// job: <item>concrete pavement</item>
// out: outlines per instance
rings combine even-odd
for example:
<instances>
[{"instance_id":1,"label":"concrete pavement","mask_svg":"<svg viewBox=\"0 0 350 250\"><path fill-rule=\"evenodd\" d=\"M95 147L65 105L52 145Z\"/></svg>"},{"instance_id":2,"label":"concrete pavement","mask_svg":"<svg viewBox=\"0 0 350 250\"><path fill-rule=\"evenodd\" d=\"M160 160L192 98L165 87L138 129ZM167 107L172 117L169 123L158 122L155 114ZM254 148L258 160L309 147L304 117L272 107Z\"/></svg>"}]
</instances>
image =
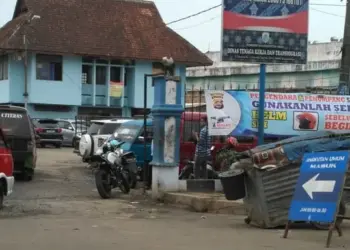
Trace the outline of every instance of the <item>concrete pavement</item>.
<instances>
[{"instance_id":1,"label":"concrete pavement","mask_svg":"<svg viewBox=\"0 0 350 250\"><path fill-rule=\"evenodd\" d=\"M298 229L292 228L288 239L281 239L283 229L262 230L245 224L242 216L222 214L215 214L195 213L153 202L137 194L131 195L123 195L117 192L112 200L101 200L96 191L91 173L77 157L71 153L72 149L39 149L39 164L37 174L33 182L17 182L14 195L6 201L6 208L0 212L0 249L31 250L58 250L83 249L87 250L124 248L128 250L157 249L165 249L169 250L184 249L212 250L218 248L222 250L242 249L267 250L273 249L286 250L305 249L309 250L320 249L324 247L327 232L304 228ZM344 237L339 238L335 233L332 244L332 249L350 249L350 231L347 223L344 223Z\"/></svg>"}]
</instances>

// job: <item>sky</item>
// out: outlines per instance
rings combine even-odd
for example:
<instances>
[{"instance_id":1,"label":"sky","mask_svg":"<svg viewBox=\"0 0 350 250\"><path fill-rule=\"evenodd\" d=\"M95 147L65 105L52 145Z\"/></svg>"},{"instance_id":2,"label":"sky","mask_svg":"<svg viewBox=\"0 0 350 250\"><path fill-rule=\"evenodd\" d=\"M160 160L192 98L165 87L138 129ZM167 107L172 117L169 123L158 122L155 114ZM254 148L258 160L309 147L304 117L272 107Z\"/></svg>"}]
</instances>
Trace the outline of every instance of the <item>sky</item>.
<instances>
[{"instance_id":1,"label":"sky","mask_svg":"<svg viewBox=\"0 0 350 250\"><path fill-rule=\"evenodd\" d=\"M337 0L310 0L309 31L309 41L325 42L330 41L330 37L342 38L345 19L345 1ZM216 51L220 50L221 22L221 8L217 8L205 13L169 26L203 52L209 51ZM165 23L173 21L180 18L188 16L221 3L223 0L153 0L156 4L160 12ZM0 0L0 27L10 20L11 20L16 2L16 0ZM321 4L344 5L344 6L325 6Z\"/></svg>"}]
</instances>

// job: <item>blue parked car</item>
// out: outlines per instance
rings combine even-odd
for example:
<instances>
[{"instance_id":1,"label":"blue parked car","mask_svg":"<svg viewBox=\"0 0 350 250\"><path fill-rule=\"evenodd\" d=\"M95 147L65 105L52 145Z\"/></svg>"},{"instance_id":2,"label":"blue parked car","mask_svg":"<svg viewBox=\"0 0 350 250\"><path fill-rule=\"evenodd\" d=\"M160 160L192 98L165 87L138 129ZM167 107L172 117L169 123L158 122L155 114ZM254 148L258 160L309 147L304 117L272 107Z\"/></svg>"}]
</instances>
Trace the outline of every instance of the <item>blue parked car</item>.
<instances>
[{"instance_id":1,"label":"blue parked car","mask_svg":"<svg viewBox=\"0 0 350 250\"><path fill-rule=\"evenodd\" d=\"M146 126L146 134L143 129L144 121L142 120L134 120L123 123L116 131L115 135L113 136L116 140L126 142L120 147L126 152L131 151L135 153L139 170L142 178L142 173L144 162L148 163L152 160L151 151L151 145L153 137L153 132L152 119L147 119ZM146 159L144 156L144 141L146 141Z\"/></svg>"}]
</instances>

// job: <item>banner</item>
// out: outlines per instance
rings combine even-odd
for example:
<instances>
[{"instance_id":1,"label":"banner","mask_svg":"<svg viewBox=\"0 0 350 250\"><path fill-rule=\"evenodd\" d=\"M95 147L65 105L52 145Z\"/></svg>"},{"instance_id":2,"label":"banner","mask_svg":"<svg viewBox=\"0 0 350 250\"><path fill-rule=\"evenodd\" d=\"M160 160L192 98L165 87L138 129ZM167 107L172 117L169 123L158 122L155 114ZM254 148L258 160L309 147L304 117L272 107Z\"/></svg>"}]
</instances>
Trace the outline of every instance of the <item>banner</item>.
<instances>
[{"instance_id":1,"label":"banner","mask_svg":"<svg viewBox=\"0 0 350 250\"><path fill-rule=\"evenodd\" d=\"M318 95L303 93L265 93L265 107L264 120L265 136L292 136L319 131L337 131L350 132L350 96L338 95ZM205 92L205 96L208 120L209 135L257 135L258 129L258 116L259 96L259 92L233 91L223 91L209 90Z\"/></svg>"},{"instance_id":2,"label":"banner","mask_svg":"<svg viewBox=\"0 0 350 250\"><path fill-rule=\"evenodd\" d=\"M299 64L305 64L307 60L308 32L308 20L309 0L223 0L223 4L222 25L222 61L238 61L258 63L276 63Z\"/></svg>"},{"instance_id":3,"label":"banner","mask_svg":"<svg viewBox=\"0 0 350 250\"><path fill-rule=\"evenodd\" d=\"M110 84L110 97L121 98L123 93L124 83L122 82L115 82L111 81Z\"/></svg>"}]
</instances>

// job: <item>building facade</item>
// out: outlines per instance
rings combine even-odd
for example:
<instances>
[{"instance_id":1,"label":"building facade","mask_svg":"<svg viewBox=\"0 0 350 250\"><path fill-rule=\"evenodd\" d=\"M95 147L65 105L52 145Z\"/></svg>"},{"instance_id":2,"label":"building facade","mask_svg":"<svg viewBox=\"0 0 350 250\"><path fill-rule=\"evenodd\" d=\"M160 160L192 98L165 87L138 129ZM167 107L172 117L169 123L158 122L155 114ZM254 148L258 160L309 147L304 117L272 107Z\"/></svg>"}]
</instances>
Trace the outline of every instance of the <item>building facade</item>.
<instances>
[{"instance_id":1,"label":"building facade","mask_svg":"<svg viewBox=\"0 0 350 250\"><path fill-rule=\"evenodd\" d=\"M308 63L305 65L291 65L281 64L267 65L266 84L266 88L273 90L280 89L280 91L293 89L300 90L308 88L337 88L339 84L339 76L341 61L341 53L342 41L337 41L333 39L328 43L317 43L309 44L308 49ZM189 91L193 90L197 91L200 89L258 89L259 79L259 65L234 62L222 62L220 52L207 52L206 55L214 62L212 66L206 67L195 67L187 69L187 76L186 89Z\"/></svg>"},{"instance_id":2,"label":"building facade","mask_svg":"<svg viewBox=\"0 0 350 250\"><path fill-rule=\"evenodd\" d=\"M143 112L144 104L144 75L162 71L161 59L165 56L173 57L175 64L175 72L181 79L184 87L186 78L186 67L213 63L208 58L173 31L167 28L161 18L153 2L113 0L91 0L70 2L57 0L48 1L42 0L18 0L13 19L0 30L0 104L24 105L27 92L27 108L32 118L75 118L78 114L87 115L108 115L129 117ZM148 77L147 84L147 109L153 105L154 93L152 81ZM118 11L119 15L114 15Z\"/></svg>"}]
</instances>

